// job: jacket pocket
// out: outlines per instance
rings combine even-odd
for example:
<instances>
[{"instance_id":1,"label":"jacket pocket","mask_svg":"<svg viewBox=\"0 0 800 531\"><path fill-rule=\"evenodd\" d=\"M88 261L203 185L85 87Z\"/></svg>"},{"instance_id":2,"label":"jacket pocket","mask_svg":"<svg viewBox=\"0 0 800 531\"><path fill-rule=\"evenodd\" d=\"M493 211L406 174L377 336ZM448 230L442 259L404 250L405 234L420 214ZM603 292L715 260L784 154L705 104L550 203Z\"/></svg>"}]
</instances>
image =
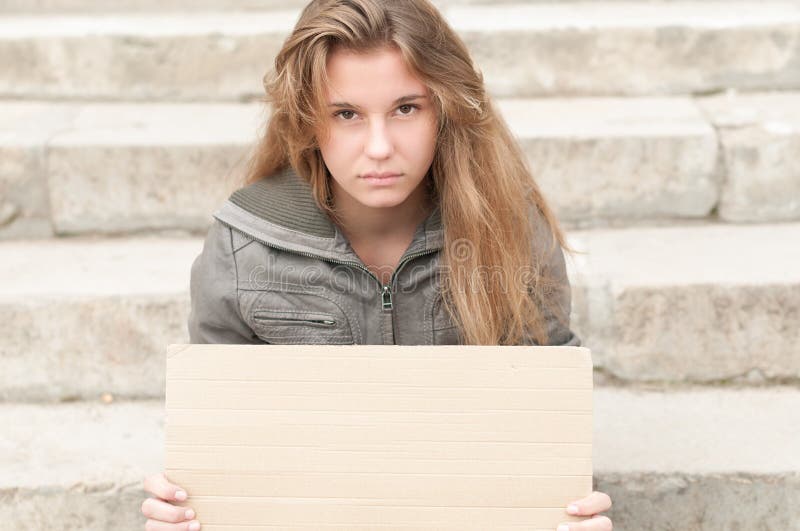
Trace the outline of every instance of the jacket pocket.
<instances>
[{"instance_id":1,"label":"jacket pocket","mask_svg":"<svg viewBox=\"0 0 800 531\"><path fill-rule=\"evenodd\" d=\"M344 311L332 300L317 294L276 290L251 294L254 298L249 306L248 319L253 330L258 337L269 344L355 344L350 324Z\"/></svg>"},{"instance_id":2,"label":"jacket pocket","mask_svg":"<svg viewBox=\"0 0 800 531\"><path fill-rule=\"evenodd\" d=\"M432 323L433 345L456 345L461 344L461 336L460 331L456 324L443 304L441 294L437 294L432 306Z\"/></svg>"}]
</instances>

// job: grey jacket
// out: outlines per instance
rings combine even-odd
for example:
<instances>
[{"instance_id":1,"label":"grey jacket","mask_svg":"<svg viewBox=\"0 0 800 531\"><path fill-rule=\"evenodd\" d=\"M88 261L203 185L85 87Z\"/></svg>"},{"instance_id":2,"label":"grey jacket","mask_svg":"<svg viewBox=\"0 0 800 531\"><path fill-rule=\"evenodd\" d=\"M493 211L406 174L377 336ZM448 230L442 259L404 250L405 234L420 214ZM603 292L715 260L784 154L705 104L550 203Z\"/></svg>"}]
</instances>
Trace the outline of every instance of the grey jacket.
<instances>
[{"instance_id":1,"label":"grey jacket","mask_svg":"<svg viewBox=\"0 0 800 531\"><path fill-rule=\"evenodd\" d=\"M460 344L464 341L443 305L439 289L438 261L443 239L443 231L438 207L418 226L411 244L402 257L388 285L384 285L365 266L336 225L316 206L309 186L290 169L238 190L216 211L201 253L192 264L190 284L191 304L188 326L191 343L239 344ZM558 302L564 315L569 315L571 304L563 254L558 246L546 264L559 279ZM551 316L548 320L549 344L578 346L581 342L568 325Z\"/></svg>"}]
</instances>

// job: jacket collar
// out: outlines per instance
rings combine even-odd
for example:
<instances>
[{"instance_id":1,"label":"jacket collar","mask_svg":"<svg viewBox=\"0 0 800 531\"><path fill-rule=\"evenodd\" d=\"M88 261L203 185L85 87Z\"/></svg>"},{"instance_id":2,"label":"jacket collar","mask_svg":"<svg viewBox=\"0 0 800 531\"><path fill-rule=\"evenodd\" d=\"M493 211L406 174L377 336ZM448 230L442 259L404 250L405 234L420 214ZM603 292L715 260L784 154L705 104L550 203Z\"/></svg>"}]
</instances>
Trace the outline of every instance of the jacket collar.
<instances>
[{"instance_id":1,"label":"jacket collar","mask_svg":"<svg viewBox=\"0 0 800 531\"><path fill-rule=\"evenodd\" d=\"M299 177L291 167L249 185L234 192L213 215L219 221L244 234L265 244L285 250L337 261L361 261L339 228L316 204L309 184ZM439 250L442 246L443 234L441 223L440 209L437 204L428 217L417 228L411 243L404 256L418 252Z\"/></svg>"}]
</instances>

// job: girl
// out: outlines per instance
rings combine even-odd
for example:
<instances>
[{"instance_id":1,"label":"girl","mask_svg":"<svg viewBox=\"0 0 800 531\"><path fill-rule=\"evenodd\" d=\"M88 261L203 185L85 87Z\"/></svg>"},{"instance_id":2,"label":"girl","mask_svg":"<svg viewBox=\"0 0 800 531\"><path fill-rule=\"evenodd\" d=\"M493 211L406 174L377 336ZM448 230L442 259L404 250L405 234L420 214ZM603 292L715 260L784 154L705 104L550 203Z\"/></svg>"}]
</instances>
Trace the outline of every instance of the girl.
<instances>
[{"instance_id":1,"label":"girl","mask_svg":"<svg viewBox=\"0 0 800 531\"><path fill-rule=\"evenodd\" d=\"M564 237L534 180L518 145L486 93L481 74L475 70L465 45L427 0L313 0L306 8L278 55L265 87L272 113L265 134L249 164L245 186L233 193L217 212L201 253L191 268L190 343L580 345L569 326L570 294L563 255ZM145 479L144 489L156 496L142 503L148 530L200 529L192 510L171 505L169 501L186 499L186 493L160 473ZM569 505L568 514L594 517L558 530L610 530L611 520L597 514L612 507L608 494L596 492Z\"/></svg>"}]
</instances>

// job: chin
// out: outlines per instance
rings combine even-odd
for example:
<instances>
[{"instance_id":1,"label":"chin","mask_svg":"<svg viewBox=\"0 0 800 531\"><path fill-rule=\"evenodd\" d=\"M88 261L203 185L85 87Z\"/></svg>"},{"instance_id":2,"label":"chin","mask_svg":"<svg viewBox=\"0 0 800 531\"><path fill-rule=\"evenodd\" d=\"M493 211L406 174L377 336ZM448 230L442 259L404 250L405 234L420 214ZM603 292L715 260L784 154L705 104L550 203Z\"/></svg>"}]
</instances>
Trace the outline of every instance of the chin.
<instances>
[{"instance_id":1,"label":"chin","mask_svg":"<svg viewBox=\"0 0 800 531\"><path fill-rule=\"evenodd\" d=\"M375 194L371 196L358 198L359 202L365 206L376 208L389 208L397 206L403 203L408 198L408 194L399 195L399 194Z\"/></svg>"}]
</instances>

